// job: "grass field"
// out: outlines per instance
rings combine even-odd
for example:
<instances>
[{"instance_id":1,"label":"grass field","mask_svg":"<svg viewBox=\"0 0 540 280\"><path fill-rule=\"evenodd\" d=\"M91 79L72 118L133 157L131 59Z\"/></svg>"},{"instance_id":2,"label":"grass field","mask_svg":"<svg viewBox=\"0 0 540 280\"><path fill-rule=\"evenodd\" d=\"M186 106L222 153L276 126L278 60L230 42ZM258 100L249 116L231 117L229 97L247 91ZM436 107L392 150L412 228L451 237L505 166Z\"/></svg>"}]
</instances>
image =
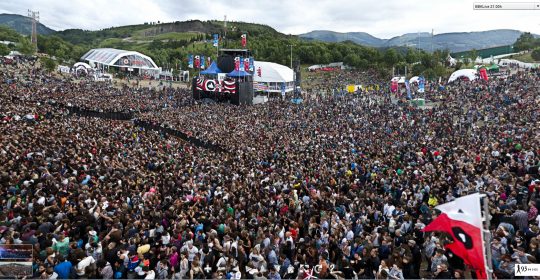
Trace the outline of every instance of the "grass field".
<instances>
[{"instance_id":1,"label":"grass field","mask_svg":"<svg viewBox=\"0 0 540 280\"><path fill-rule=\"evenodd\" d=\"M521 61L521 62L530 63L540 63L540 61L535 61L532 57L530 53L524 53L526 54L515 55L510 57L511 59L515 59Z\"/></svg>"},{"instance_id":2,"label":"grass field","mask_svg":"<svg viewBox=\"0 0 540 280\"><path fill-rule=\"evenodd\" d=\"M193 32L172 32L161 34L154 36L144 36L143 30L135 33L137 34L131 39L136 40L146 41L159 40L189 40L194 37L195 37L200 34Z\"/></svg>"}]
</instances>

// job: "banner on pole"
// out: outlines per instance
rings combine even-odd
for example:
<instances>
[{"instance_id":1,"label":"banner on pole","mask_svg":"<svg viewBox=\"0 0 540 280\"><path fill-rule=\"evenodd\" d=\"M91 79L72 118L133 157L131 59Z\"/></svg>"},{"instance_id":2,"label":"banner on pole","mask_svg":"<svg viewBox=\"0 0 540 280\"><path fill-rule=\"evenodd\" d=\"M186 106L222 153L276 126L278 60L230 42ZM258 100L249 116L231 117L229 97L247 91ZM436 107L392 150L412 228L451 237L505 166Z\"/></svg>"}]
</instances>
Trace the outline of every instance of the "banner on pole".
<instances>
[{"instance_id":1,"label":"banner on pole","mask_svg":"<svg viewBox=\"0 0 540 280\"><path fill-rule=\"evenodd\" d=\"M195 68L198 69L200 68L200 57L201 56L197 55L195 57L195 61L194 65L195 63Z\"/></svg>"},{"instance_id":2,"label":"banner on pole","mask_svg":"<svg viewBox=\"0 0 540 280\"><path fill-rule=\"evenodd\" d=\"M425 78L422 76L420 76L418 80L418 83L419 87L418 92L423 93L424 93L425 89Z\"/></svg>"},{"instance_id":3,"label":"banner on pole","mask_svg":"<svg viewBox=\"0 0 540 280\"><path fill-rule=\"evenodd\" d=\"M235 60L235 69L236 71L240 71L240 57L235 57L234 62Z\"/></svg>"},{"instance_id":4,"label":"banner on pole","mask_svg":"<svg viewBox=\"0 0 540 280\"><path fill-rule=\"evenodd\" d=\"M412 99L410 85L409 86L409 81L405 81L406 88L407 92L407 97L408 99Z\"/></svg>"},{"instance_id":5,"label":"banner on pole","mask_svg":"<svg viewBox=\"0 0 540 280\"><path fill-rule=\"evenodd\" d=\"M188 54L188 68L194 68L194 57L191 53L189 56Z\"/></svg>"},{"instance_id":6,"label":"banner on pole","mask_svg":"<svg viewBox=\"0 0 540 280\"><path fill-rule=\"evenodd\" d=\"M247 34L242 34L241 37L241 41L242 47L246 47L247 43Z\"/></svg>"},{"instance_id":7,"label":"banner on pole","mask_svg":"<svg viewBox=\"0 0 540 280\"><path fill-rule=\"evenodd\" d=\"M206 64L204 63L206 63L205 56L201 56L200 61L200 67L201 69L205 69L206 68Z\"/></svg>"},{"instance_id":8,"label":"banner on pole","mask_svg":"<svg viewBox=\"0 0 540 280\"><path fill-rule=\"evenodd\" d=\"M213 45L214 47L218 47L219 41L219 35L217 34L213 34Z\"/></svg>"},{"instance_id":9,"label":"banner on pole","mask_svg":"<svg viewBox=\"0 0 540 280\"><path fill-rule=\"evenodd\" d=\"M250 72L250 59L248 58L244 58L243 64L245 65L243 65L244 71L248 72L249 70Z\"/></svg>"},{"instance_id":10,"label":"banner on pole","mask_svg":"<svg viewBox=\"0 0 540 280\"><path fill-rule=\"evenodd\" d=\"M254 71L254 61L253 57L250 57L249 60L249 71L252 72Z\"/></svg>"}]
</instances>

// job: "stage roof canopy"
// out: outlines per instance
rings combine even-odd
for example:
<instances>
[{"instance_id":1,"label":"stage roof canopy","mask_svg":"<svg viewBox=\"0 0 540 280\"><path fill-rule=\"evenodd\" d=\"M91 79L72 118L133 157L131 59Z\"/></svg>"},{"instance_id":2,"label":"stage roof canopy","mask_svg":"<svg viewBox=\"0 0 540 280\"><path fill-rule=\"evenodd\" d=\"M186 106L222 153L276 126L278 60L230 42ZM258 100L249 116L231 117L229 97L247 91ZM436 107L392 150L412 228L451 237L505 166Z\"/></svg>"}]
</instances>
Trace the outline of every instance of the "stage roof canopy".
<instances>
[{"instance_id":1,"label":"stage roof canopy","mask_svg":"<svg viewBox=\"0 0 540 280\"><path fill-rule=\"evenodd\" d=\"M201 72L201 74L205 74L214 75L221 73L223 73L219 68L215 62L212 62L212 63L209 68Z\"/></svg>"},{"instance_id":2,"label":"stage roof canopy","mask_svg":"<svg viewBox=\"0 0 540 280\"><path fill-rule=\"evenodd\" d=\"M147 56L138 52L122 50L110 48L100 48L96 49L92 49L82 56L80 60L87 61L91 64L99 64L116 67L140 68L143 69L153 69L158 70L159 68L150 57Z\"/></svg>"}]
</instances>

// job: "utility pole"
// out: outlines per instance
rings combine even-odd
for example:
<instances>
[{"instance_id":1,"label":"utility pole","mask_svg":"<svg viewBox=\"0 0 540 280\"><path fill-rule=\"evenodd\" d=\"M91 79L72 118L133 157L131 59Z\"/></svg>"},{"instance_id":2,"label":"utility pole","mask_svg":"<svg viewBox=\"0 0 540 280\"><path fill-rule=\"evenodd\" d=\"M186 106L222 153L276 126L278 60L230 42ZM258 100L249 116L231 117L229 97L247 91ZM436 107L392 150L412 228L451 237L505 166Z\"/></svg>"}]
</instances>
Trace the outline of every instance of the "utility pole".
<instances>
[{"instance_id":1,"label":"utility pole","mask_svg":"<svg viewBox=\"0 0 540 280\"><path fill-rule=\"evenodd\" d=\"M224 15L224 39L226 39L227 29L227 17L228 16Z\"/></svg>"},{"instance_id":2,"label":"utility pole","mask_svg":"<svg viewBox=\"0 0 540 280\"><path fill-rule=\"evenodd\" d=\"M290 65L291 69L293 69L292 54L292 49L293 45L292 44L287 46L291 47L290 48Z\"/></svg>"},{"instance_id":3,"label":"utility pole","mask_svg":"<svg viewBox=\"0 0 540 280\"><path fill-rule=\"evenodd\" d=\"M417 46L416 48L418 52L420 49L420 40L419 31L417 31Z\"/></svg>"},{"instance_id":4,"label":"utility pole","mask_svg":"<svg viewBox=\"0 0 540 280\"><path fill-rule=\"evenodd\" d=\"M29 8L28 11L28 17L31 18L32 27L31 38L31 42L37 51L37 22L39 22L39 11L31 11Z\"/></svg>"},{"instance_id":5,"label":"utility pole","mask_svg":"<svg viewBox=\"0 0 540 280\"><path fill-rule=\"evenodd\" d=\"M433 47L434 33L434 29L432 29L432 33L431 36L432 34L431 39L431 53L433 53Z\"/></svg>"}]
</instances>

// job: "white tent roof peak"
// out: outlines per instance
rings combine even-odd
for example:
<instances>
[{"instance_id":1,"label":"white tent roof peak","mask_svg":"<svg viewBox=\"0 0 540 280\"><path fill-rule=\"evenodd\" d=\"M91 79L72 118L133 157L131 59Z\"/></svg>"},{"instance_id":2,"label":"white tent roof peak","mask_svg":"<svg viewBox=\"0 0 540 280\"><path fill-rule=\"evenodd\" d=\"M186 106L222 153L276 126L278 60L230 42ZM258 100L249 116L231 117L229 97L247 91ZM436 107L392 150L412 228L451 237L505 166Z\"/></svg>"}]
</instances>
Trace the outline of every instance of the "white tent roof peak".
<instances>
[{"instance_id":1,"label":"white tent roof peak","mask_svg":"<svg viewBox=\"0 0 540 280\"><path fill-rule=\"evenodd\" d=\"M259 61L254 61L254 70L253 78L255 82L267 82L267 83L271 82L275 83L276 82L294 82L294 73L292 69L286 66L271 62ZM258 76L258 71L259 67L261 70L261 77Z\"/></svg>"},{"instance_id":2,"label":"white tent roof peak","mask_svg":"<svg viewBox=\"0 0 540 280\"><path fill-rule=\"evenodd\" d=\"M461 77L466 77L471 81L476 79L477 78L476 74L477 70L475 69L460 69L451 74L450 78L449 78L448 82L451 82Z\"/></svg>"}]
</instances>

